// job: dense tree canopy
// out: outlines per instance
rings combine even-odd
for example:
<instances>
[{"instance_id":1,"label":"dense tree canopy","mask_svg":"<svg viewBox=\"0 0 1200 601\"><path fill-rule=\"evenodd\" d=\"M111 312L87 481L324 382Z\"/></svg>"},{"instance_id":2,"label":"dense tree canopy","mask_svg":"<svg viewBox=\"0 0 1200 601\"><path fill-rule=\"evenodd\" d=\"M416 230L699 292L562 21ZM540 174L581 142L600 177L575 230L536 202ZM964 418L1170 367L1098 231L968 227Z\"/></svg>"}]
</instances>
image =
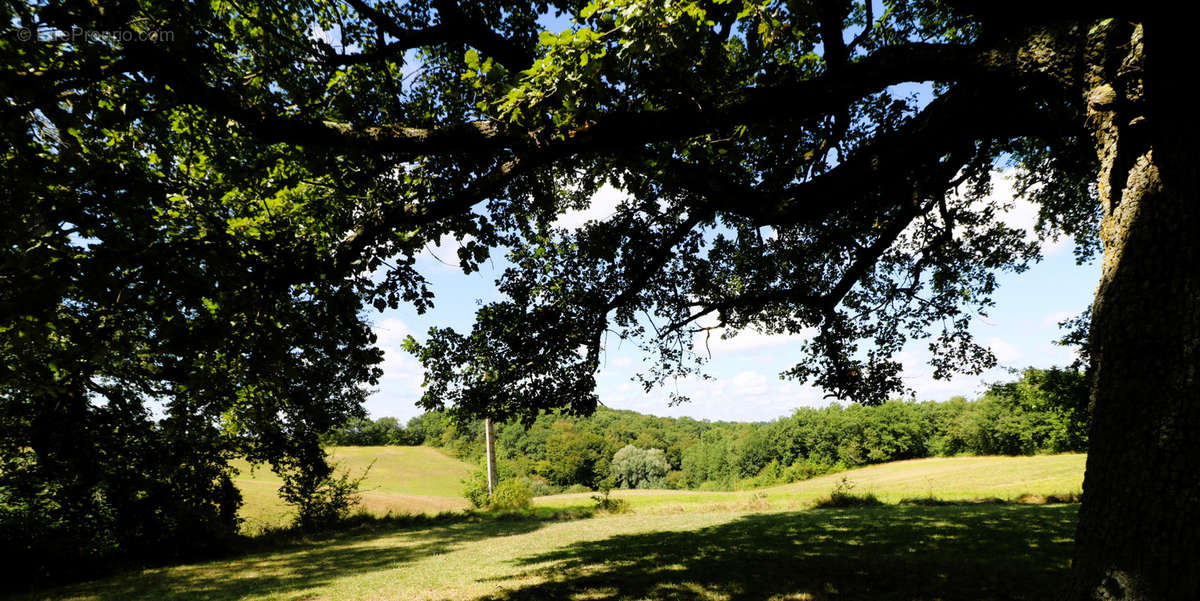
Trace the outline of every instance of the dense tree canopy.
<instances>
[{"instance_id":1,"label":"dense tree canopy","mask_svg":"<svg viewBox=\"0 0 1200 601\"><path fill-rule=\"evenodd\" d=\"M583 414L596 408L593 376L607 344L626 338L648 350L647 386L697 370L692 338L722 328L811 334L807 350L788 374L848 399L877 403L901 387L895 354L909 339L928 339L937 376L982 370L995 361L969 335L970 318L989 305L997 271L1024 269L1038 248L996 218L1001 207L986 195L993 169L1011 163L1022 194L1040 204L1042 234L1075 236L1084 257L1103 244L1106 265L1087 346L1096 371L1092 449L1076 566L1080 598L1100 589L1117 598L1195 597L1200 581L1185 559L1200 534L1159 498L1200 503L1200 490L1187 468L1198 453L1193 429L1198 318L1196 176L1192 154L1197 118L1171 62L1188 53L1186 24L1163 3L1055 3L895 0L483 1L204 2L66 0L4 4L6 30L0 41L3 150L3 363L4 477L34 484L76 473L58 500L120 498L119 469L98 469L87 450L126 444L104 439L112 422L156 432L173 452L198 444L192 461L216 476L232 451L270 461L310 489L325 479L316 435L357 412L379 358L362 309L431 302L413 257L430 242L454 237L465 271L505 247L509 264L498 284L506 300L483 306L470 333L438 328L410 346L428 368L426 406L500 418L560 407ZM552 227L561 212L583 206L604 181L631 194L612 216L572 232Z\"/></svg>"},{"instance_id":2,"label":"dense tree canopy","mask_svg":"<svg viewBox=\"0 0 1200 601\"><path fill-rule=\"evenodd\" d=\"M625 488L664 488L665 482L665 477L670 469L663 451L659 449L642 449L632 445L627 445L614 454L611 465L611 476L613 485Z\"/></svg>"},{"instance_id":3,"label":"dense tree canopy","mask_svg":"<svg viewBox=\"0 0 1200 601\"><path fill-rule=\"evenodd\" d=\"M625 472L650 465L645 453L653 449L662 452L665 470L654 483L656 487L729 490L792 482L863 465L923 457L966 455L1025 455L1037 453L1087 452L1086 377L1077 371L1027 369L1019 380L993 385L981 398L969 401L959 396L944 402L892 400L876 406L834 404L823 408L799 408L788 416L764 423L726 422L650 416L630 411L601 408L587 417L548 412L527 423L518 421L496 424L499 479L521 478L540 488L537 494L552 494L574 485L597 489L621 470L617 454L628 448L638 449ZM451 418L442 413L428 413L414 420L404 434L411 440L421 430L427 435L417 442L439 447L482 466L485 452L479 419L440 430L419 426ZM368 430L355 421L331 436L338 441L362 440L359 433ZM636 487L647 478L617 478L612 485Z\"/></svg>"}]
</instances>

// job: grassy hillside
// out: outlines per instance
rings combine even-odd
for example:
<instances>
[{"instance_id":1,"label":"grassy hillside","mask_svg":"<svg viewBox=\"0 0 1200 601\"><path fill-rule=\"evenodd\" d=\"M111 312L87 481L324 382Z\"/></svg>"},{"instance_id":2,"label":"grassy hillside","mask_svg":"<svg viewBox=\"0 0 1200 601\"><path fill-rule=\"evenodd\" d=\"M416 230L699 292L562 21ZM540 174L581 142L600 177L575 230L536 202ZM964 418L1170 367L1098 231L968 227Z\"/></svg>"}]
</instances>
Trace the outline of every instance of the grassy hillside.
<instances>
[{"instance_id":1,"label":"grassy hillside","mask_svg":"<svg viewBox=\"0 0 1200 601\"><path fill-rule=\"evenodd\" d=\"M965 457L920 459L876 465L781 486L737 492L711 492L676 490L618 490L611 495L627 500L633 509L644 512L667 513L698 510L803 509L828 493L845 478L853 487L853 493L872 493L890 504L906 498L934 495L949 500L997 497L1005 499L1028 493L1044 495L1080 492L1086 454L1064 454L1014 457ZM359 474L374 462L363 485L362 506L371 513L433 513L464 509L469 505L461 496L462 481L475 467L428 447L367 447L332 447L331 452L340 469ZM242 475L234 480L246 498L242 513L247 531L287 524L291 516L289 508L278 499L279 479L265 467L252 471L241 463ZM538 497L534 504L544 507L591 507L593 492Z\"/></svg>"},{"instance_id":2,"label":"grassy hillside","mask_svg":"<svg viewBox=\"0 0 1200 601\"><path fill-rule=\"evenodd\" d=\"M478 516L405 527L379 525L303 541L237 558L148 570L20 598L25 599L106 601L173 599L203 601L320 599L334 601L607 599L770 600L1053 599L1066 576L1078 506L968 504L936 507L892 505L851 509L807 509L816 497L827 494L845 476L857 492L872 492L888 501L931 495L944 499L1016 496L1023 493L1050 494L1078 491L1083 471L1083 455L926 459L874 466L794 484L745 492L619 491L612 494L630 499L634 512L568 521ZM403 495L408 491L451 493L449 477L471 469L428 448L337 449L347 465L363 466L376 453L384 452L373 473L377 494ZM590 495L560 495L536 499L543 506L591 505ZM261 480L246 480L242 485L266 484Z\"/></svg>"},{"instance_id":3,"label":"grassy hillside","mask_svg":"<svg viewBox=\"0 0 1200 601\"><path fill-rule=\"evenodd\" d=\"M817 498L828 494L844 479L853 486L852 493L873 493L883 501L894 503L904 498L932 496L948 500L957 500L996 497L1008 499L1027 493L1045 495L1081 492L1086 454L1061 454L1014 457L971 457L931 458L887 463L824 476L801 482L749 491L729 492L669 491L649 490L613 491L612 496L626 499L635 510L667 512L707 505L714 509L755 507L783 509L808 507ZM540 497L534 501L538 506L565 507L591 503L590 494L569 494Z\"/></svg>"},{"instance_id":4,"label":"grassy hillside","mask_svg":"<svg viewBox=\"0 0 1200 601\"><path fill-rule=\"evenodd\" d=\"M462 482L475 468L469 464L447 456L438 450L427 447L376 446L372 447L331 447L332 460L340 471L347 471L356 476L371 467L362 485L362 503L364 508L373 513L432 513L467 508L467 502L461 498ZM265 466L253 469L243 461L236 464L241 473L234 481L242 492L245 502L242 513L249 531L266 526L285 525L290 518L289 508L278 498L279 478Z\"/></svg>"}]
</instances>

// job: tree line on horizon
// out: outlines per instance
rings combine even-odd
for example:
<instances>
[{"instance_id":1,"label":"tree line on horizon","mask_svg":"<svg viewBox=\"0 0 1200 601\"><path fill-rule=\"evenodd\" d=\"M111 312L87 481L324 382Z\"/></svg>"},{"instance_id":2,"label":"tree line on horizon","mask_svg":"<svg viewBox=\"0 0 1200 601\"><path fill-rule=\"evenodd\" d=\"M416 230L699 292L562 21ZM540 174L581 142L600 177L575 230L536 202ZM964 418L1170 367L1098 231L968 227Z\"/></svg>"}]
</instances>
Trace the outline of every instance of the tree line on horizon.
<instances>
[{"instance_id":1,"label":"tree line on horizon","mask_svg":"<svg viewBox=\"0 0 1200 601\"><path fill-rule=\"evenodd\" d=\"M822 408L799 407L790 415L767 422L729 422L652 416L628 410L601 408L589 417L575 417L556 412L544 413L527 425L516 421L496 424L499 477L525 479L535 494L553 494L573 487L600 488L624 484L612 466L615 455L625 447L662 450L670 470L653 484L669 488L723 490L791 482L869 464L934 456L975 455L1026 455L1040 453L1087 451L1087 382L1084 373L1069 369L1029 369L1023 371L1019 380L993 385L974 401L958 396L945 401L893 400L874 406L832 404ZM427 412L402 424L394 417L353 419L324 437L330 445L427 445L437 447L470 462L482 464L484 451L481 421L456 424L438 412Z\"/></svg>"}]
</instances>

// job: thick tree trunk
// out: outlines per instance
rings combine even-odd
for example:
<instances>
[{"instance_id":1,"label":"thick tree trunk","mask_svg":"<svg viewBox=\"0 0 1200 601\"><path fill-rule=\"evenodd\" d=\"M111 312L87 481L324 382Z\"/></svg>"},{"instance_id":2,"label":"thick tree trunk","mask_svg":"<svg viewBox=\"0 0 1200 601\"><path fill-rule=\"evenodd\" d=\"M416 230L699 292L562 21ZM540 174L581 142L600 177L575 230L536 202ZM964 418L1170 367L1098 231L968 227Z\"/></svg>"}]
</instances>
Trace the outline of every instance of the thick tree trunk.
<instances>
[{"instance_id":1,"label":"thick tree trunk","mask_svg":"<svg viewBox=\"0 0 1200 601\"><path fill-rule=\"evenodd\" d=\"M1200 147L1196 95L1187 89L1194 79L1194 35L1187 20L1175 15L1176 23L1148 21L1143 28L1109 23L1108 43L1095 45L1089 83L1089 113L1102 163L1099 191L1104 213L1101 234L1104 250L1102 279L1095 299L1090 344L1094 373L1091 407L1093 424L1076 545L1073 599L1200 600L1200 352Z\"/></svg>"}]
</instances>

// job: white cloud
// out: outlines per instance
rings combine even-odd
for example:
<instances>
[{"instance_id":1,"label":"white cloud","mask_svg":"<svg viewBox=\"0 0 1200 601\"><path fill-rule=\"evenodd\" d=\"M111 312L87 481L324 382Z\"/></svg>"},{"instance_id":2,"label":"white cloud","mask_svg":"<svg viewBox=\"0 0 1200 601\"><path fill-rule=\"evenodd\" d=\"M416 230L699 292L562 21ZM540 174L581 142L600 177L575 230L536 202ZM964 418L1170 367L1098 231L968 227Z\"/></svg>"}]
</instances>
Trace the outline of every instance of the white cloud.
<instances>
[{"instance_id":1,"label":"white cloud","mask_svg":"<svg viewBox=\"0 0 1200 601\"><path fill-rule=\"evenodd\" d=\"M998 363L1003 364L1009 363L1021 359L1023 355L1022 351L1017 347L997 337L993 337L988 342L988 346L996 358Z\"/></svg>"},{"instance_id":2,"label":"white cloud","mask_svg":"<svg viewBox=\"0 0 1200 601\"><path fill-rule=\"evenodd\" d=\"M968 398L974 398L986 391L986 382L1001 380L1008 374L1000 372L987 372L979 376L966 376L943 380L935 379L927 375L914 381L907 382L917 393L919 400L925 400L944 401L956 396L962 396Z\"/></svg>"},{"instance_id":3,"label":"white cloud","mask_svg":"<svg viewBox=\"0 0 1200 601\"><path fill-rule=\"evenodd\" d=\"M742 398L750 396L760 396L768 393L767 378L764 376L754 371L740 371L732 380L732 391L737 397Z\"/></svg>"},{"instance_id":4,"label":"white cloud","mask_svg":"<svg viewBox=\"0 0 1200 601\"><path fill-rule=\"evenodd\" d=\"M598 391L602 403L608 407L632 410L653 415L679 417L690 416L702 419L736 421L766 421L787 415L798 407L823 407L833 401L824 397L821 390L789 380L779 380L770 366L760 369L744 369L731 376L716 374L710 379L694 376L667 382L663 387L654 389L647 393L639 386L626 382L619 385L602 377ZM670 393L678 393L689 398L688 402L673 407L668 404Z\"/></svg>"},{"instance_id":5,"label":"white cloud","mask_svg":"<svg viewBox=\"0 0 1200 601\"><path fill-rule=\"evenodd\" d=\"M572 230L577 229L589 221L596 220L604 220L612 216L622 202L630 198L627 193L608 184L603 184L592 197L588 208L581 210L570 210L559 216L553 224L557 227Z\"/></svg>"},{"instance_id":6,"label":"white cloud","mask_svg":"<svg viewBox=\"0 0 1200 601\"><path fill-rule=\"evenodd\" d=\"M931 368L922 361L905 361L902 376L905 385L914 391L918 400L944 401L955 396L963 396L969 398L977 397L985 391L987 383L1007 379L1008 373L1001 368L995 368L977 376L961 375L948 379L935 379Z\"/></svg>"},{"instance_id":7,"label":"white cloud","mask_svg":"<svg viewBox=\"0 0 1200 601\"><path fill-rule=\"evenodd\" d=\"M381 348L392 347L398 347L412 332L410 328L401 320L396 318L385 318L380 320L373 325L373 330L377 337L377 343Z\"/></svg>"},{"instance_id":8,"label":"white cloud","mask_svg":"<svg viewBox=\"0 0 1200 601\"><path fill-rule=\"evenodd\" d=\"M461 266L458 256L458 250L463 244L451 235L443 235L432 246L428 244L417 254L416 259L424 265L432 265L445 269L460 270Z\"/></svg>"},{"instance_id":9,"label":"white cloud","mask_svg":"<svg viewBox=\"0 0 1200 601\"><path fill-rule=\"evenodd\" d=\"M997 217L1010 228L1026 232L1026 240L1037 241L1036 225L1038 220L1039 206L1025 199L1016 197L1014 187L1014 171L992 171L991 176L992 192L976 202L980 205L993 204L1003 208ZM1057 240L1041 239L1039 243L1043 255L1052 255L1067 247L1071 242L1068 237L1061 237Z\"/></svg>"},{"instance_id":10,"label":"white cloud","mask_svg":"<svg viewBox=\"0 0 1200 601\"><path fill-rule=\"evenodd\" d=\"M1068 311L1057 311L1046 316L1042 321L1042 326L1047 327L1056 327L1061 322L1076 317L1079 313Z\"/></svg>"},{"instance_id":11,"label":"white cloud","mask_svg":"<svg viewBox=\"0 0 1200 601\"><path fill-rule=\"evenodd\" d=\"M615 367L620 368L628 368L632 366L633 362L632 358L625 356L618 356L613 358L610 364Z\"/></svg>"},{"instance_id":12,"label":"white cloud","mask_svg":"<svg viewBox=\"0 0 1200 601\"><path fill-rule=\"evenodd\" d=\"M424 374L422 365L401 347L402 342L412 332L403 321L393 318L384 318L373 325L377 338L377 345L385 354L380 368L384 371L377 390L366 402L367 409L373 417L393 416L403 419L420 414L422 411L414 403L422 394L421 386Z\"/></svg>"},{"instance_id":13,"label":"white cloud","mask_svg":"<svg viewBox=\"0 0 1200 601\"><path fill-rule=\"evenodd\" d=\"M789 344L804 342L816 333L816 329L808 329L796 334L770 334L752 330L744 330L729 338L721 338L727 331L723 329L719 329L706 332L698 332L693 339L693 350L699 355L707 357L711 354L712 358L738 354L748 355L754 352Z\"/></svg>"},{"instance_id":14,"label":"white cloud","mask_svg":"<svg viewBox=\"0 0 1200 601\"><path fill-rule=\"evenodd\" d=\"M335 25L331 30L326 30L316 24L312 24L310 28L309 38L313 40L322 41L332 46L340 44L338 32L338 28Z\"/></svg>"},{"instance_id":15,"label":"white cloud","mask_svg":"<svg viewBox=\"0 0 1200 601\"><path fill-rule=\"evenodd\" d=\"M1077 347L1066 346L1049 343L1039 344L1037 348L1038 365L1047 367L1052 366L1063 367L1071 364L1080 358Z\"/></svg>"},{"instance_id":16,"label":"white cloud","mask_svg":"<svg viewBox=\"0 0 1200 601\"><path fill-rule=\"evenodd\" d=\"M1037 239L1036 228L1039 210L1037 205L1023 198L1015 198L1013 175L1012 171L992 173L992 191L985 200L993 200L1002 205L1009 205L1008 209L1000 215L1000 219L1010 227L1026 232L1026 239L1031 240ZM1041 240L1041 249L1044 255L1054 254L1067 247L1070 241L1065 237L1061 237L1057 240Z\"/></svg>"}]
</instances>

